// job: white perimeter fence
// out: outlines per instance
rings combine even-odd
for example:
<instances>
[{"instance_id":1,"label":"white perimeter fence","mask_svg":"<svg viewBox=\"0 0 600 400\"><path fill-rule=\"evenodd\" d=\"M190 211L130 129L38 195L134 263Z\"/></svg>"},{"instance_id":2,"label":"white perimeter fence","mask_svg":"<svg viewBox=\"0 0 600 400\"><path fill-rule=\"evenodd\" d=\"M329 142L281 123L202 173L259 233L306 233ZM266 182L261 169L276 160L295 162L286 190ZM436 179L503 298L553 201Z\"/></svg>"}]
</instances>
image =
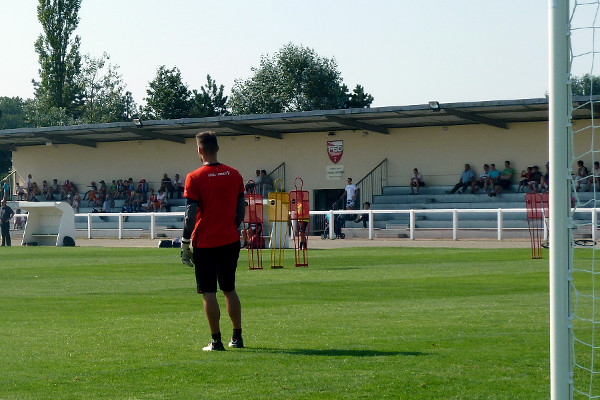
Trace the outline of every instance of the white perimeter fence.
<instances>
[{"instance_id":1,"label":"white perimeter fence","mask_svg":"<svg viewBox=\"0 0 600 400\"><path fill-rule=\"evenodd\" d=\"M409 239L416 240L416 216L420 214L452 213L452 240L459 240L459 215L489 213L495 212L497 216L496 221L497 240L503 240L503 223L505 214L513 213L522 214L524 220L526 216L526 208L497 209L430 209L408 210L344 210L310 211L311 216L323 215L331 221L335 221L335 216L340 214L347 215L368 214L369 218L368 233L368 239L373 240L375 236L374 229L374 216L386 214L409 215ZM118 239L124 239L124 217L147 217L149 223L150 239L156 239L156 223L163 218L174 217L184 217L185 213L181 212L157 213L150 212L146 213L92 213L76 214L76 218L87 218L87 237L92 239L94 229L105 231L110 228L102 228L103 221L93 221L93 219L103 217L118 217ZM579 214L585 222L579 225L589 228L592 240L597 240L597 229L591 229L598 226L598 208L574 209L574 214ZM330 223L328 227L329 231L329 238L335 238L334 229L334 223ZM547 229L544 229L544 238L547 239ZM27 217L27 214L20 214L15 216ZM466 230L475 228L461 228ZM138 222L143 225L143 220ZM169 225L173 223L165 223ZM435 228L427 228L430 230Z\"/></svg>"}]
</instances>

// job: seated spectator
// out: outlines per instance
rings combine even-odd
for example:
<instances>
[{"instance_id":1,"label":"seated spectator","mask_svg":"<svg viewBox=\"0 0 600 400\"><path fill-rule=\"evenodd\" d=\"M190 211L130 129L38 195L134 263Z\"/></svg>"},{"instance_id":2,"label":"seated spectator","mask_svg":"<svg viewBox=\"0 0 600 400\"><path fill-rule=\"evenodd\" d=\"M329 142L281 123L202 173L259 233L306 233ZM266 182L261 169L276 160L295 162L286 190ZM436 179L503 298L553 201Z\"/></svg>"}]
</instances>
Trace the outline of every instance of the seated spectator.
<instances>
[{"instance_id":1,"label":"seated spectator","mask_svg":"<svg viewBox=\"0 0 600 400\"><path fill-rule=\"evenodd\" d=\"M167 173L164 173L163 176L159 190L163 190L165 193L165 195L169 195L171 199L172 197L173 199L173 187L172 180L168 177Z\"/></svg>"},{"instance_id":2,"label":"seated spectator","mask_svg":"<svg viewBox=\"0 0 600 400\"><path fill-rule=\"evenodd\" d=\"M25 228L26 217L21 217L15 216L13 224L13 229L16 230L21 230ZM21 209L17 208L15 212L15 215L22 214L22 213Z\"/></svg>"},{"instance_id":3,"label":"seated spectator","mask_svg":"<svg viewBox=\"0 0 600 400\"><path fill-rule=\"evenodd\" d=\"M111 194L114 199L116 199L118 195L117 185L117 181L116 180L112 180L111 184L107 191Z\"/></svg>"},{"instance_id":4,"label":"seated spectator","mask_svg":"<svg viewBox=\"0 0 600 400\"><path fill-rule=\"evenodd\" d=\"M115 196L113 197L123 199L127 199L127 192L126 185L122 179L119 179L116 185Z\"/></svg>"},{"instance_id":5,"label":"seated spectator","mask_svg":"<svg viewBox=\"0 0 600 400\"><path fill-rule=\"evenodd\" d=\"M145 207L148 212L152 212L155 211L155 205L157 205L157 195L155 194L153 189L150 189L148 196L148 202Z\"/></svg>"},{"instance_id":6,"label":"seated spectator","mask_svg":"<svg viewBox=\"0 0 600 400\"><path fill-rule=\"evenodd\" d=\"M166 209L167 205L167 195L165 191L161 189L160 188L157 197L156 195L155 212L158 207L158 211L163 211L163 207L164 208Z\"/></svg>"},{"instance_id":7,"label":"seated spectator","mask_svg":"<svg viewBox=\"0 0 600 400\"><path fill-rule=\"evenodd\" d=\"M533 166L532 170L532 175L531 179L528 183L528 185L530 192L537 192L538 190L538 186L540 185L542 176L540 172L539 171L539 167L537 166Z\"/></svg>"},{"instance_id":8,"label":"seated spectator","mask_svg":"<svg viewBox=\"0 0 600 400\"><path fill-rule=\"evenodd\" d=\"M102 212L109 213L111 212L113 207L114 207L114 201L111 195L109 194L107 194L103 203L102 210Z\"/></svg>"},{"instance_id":9,"label":"seated spectator","mask_svg":"<svg viewBox=\"0 0 600 400\"><path fill-rule=\"evenodd\" d=\"M500 178L500 171L497 170L495 164L491 162L490 167L490 173L489 171L490 179L491 191L495 191L495 186L498 182Z\"/></svg>"},{"instance_id":10,"label":"seated spectator","mask_svg":"<svg viewBox=\"0 0 600 400\"><path fill-rule=\"evenodd\" d=\"M91 189L85 193L83 199L84 200L89 196L90 192L94 191L94 194L97 194L98 189L96 184L93 180L89 186L87 186Z\"/></svg>"},{"instance_id":11,"label":"seated spectator","mask_svg":"<svg viewBox=\"0 0 600 400\"><path fill-rule=\"evenodd\" d=\"M122 207L121 212L124 213L132 213L133 211L133 209L129 201L130 200L125 200L124 204ZM127 222L128 218L128 216L124 216L123 219L124 222Z\"/></svg>"},{"instance_id":12,"label":"seated spectator","mask_svg":"<svg viewBox=\"0 0 600 400\"><path fill-rule=\"evenodd\" d=\"M141 190L141 192L145 194L148 193L148 185L145 179L143 179L139 181L138 188L136 189Z\"/></svg>"},{"instance_id":13,"label":"seated spectator","mask_svg":"<svg viewBox=\"0 0 600 400\"><path fill-rule=\"evenodd\" d=\"M487 194L491 197L497 196L503 189L508 188L512 185L512 179L514 175L514 169L512 169L510 161L506 160L505 163L505 168L502 172L493 192Z\"/></svg>"},{"instance_id":14,"label":"seated spectator","mask_svg":"<svg viewBox=\"0 0 600 400\"><path fill-rule=\"evenodd\" d=\"M596 187L596 190L600 190L600 163L597 161L594 162L594 166L593 173L594 183Z\"/></svg>"},{"instance_id":15,"label":"seated spectator","mask_svg":"<svg viewBox=\"0 0 600 400\"><path fill-rule=\"evenodd\" d=\"M127 194L128 198L132 199L131 198L135 197L135 188L132 177L131 179L130 177L126 182L126 186Z\"/></svg>"},{"instance_id":16,"label":"seated spectator","mask_svg":"<svg viewBox=\"0 0 600 400\"><path fill-rule=\"evenodd\" d=\"M66 199L68 195L73 193L74 186L70 180L65 180L61 188L61 198L62 200Z\"/></svg>"},{"instance_id":17,"label":"seated spectator","mask_svg":"<svg viewBox=\"0 0 600 400\"><path fill-rule=\"evenodd\" d=\"M367 223L369 220L369 214L367 213L362 213L364 214L360 214L356 220L353 222L358 223L362 221L363 227L363 228L367 228ZM364 210L369 210L370 208L370 202L365 202L364 205Z\"/></svg>"},{"instance_id":18,"label":"seated spectator","mask_svg":"<svg viewBox=\"0 0 600 400\"><path fill-rule=\"evenodd\" d=\"M470 168L470 164L465 164L465 168L460 177L458 183L447 193L454 194L457 190L461 189L458 193L464 193L467 187L471 187L471 193L473 193L473 188L475 181L475 176L473 172Z\"/></svg>"},{"instance_id":19,"label":"seated spectator","mask_svg":"<svg viewBox=\"0 0 600 400\"><path fill-rule=\"evenodd\" d=\"M49 187L46 180L43 180L41 188L41 192L43 196L44 196L46 200L50 200L48 193L49 191Z\"/></svg>"},{"instance_id":20,"label":"seated spectator","mask_svg":"<svg viewBox=\"0 0 600 400\"><path fill-rule=\"evenodd\" d=\"M588 168L584 166L584 162L582 160L578 160L580 161L577 161L578 168L576 173L576 177L575 179L577 183L576 187L576 191L580 191L581 189L581 183L583 182L587 184L587 188L586 191L590 191L592 182L592 178L589 174Z\"/></svg>"},{"instance_id":21,"label":"seated spectator","mask_svg":"<svg viewBox=\"0 0 600 400\"><path fill-rule=\"evenodd\" d=\"M522 170L521 174L521 178L523 178L519 183L517 190L517 192L521 192L521 190L528 186L529 183L532 179L533 168L531 167L527 167L527 170Z\"/></svg>"},{"instance_id":22,"label":"seated spectator","mask_svg":"<svg viewBox=\"0 0 600 400\"><path fill-rule=\"evenodd\" d=\"M491 187L490 171L490 167L488 164L484 164L483 167L483 171L479 176L475 182L472 192L474 193L477 192L482 187L487 194L489 185Z\"/></svg>"},{"instance_id":23,"label":"seated spectator","mask_svg":"<svg viewBox=\"0 0 600 400\"><path fill-rule=\"evenodd\" d=\"M53 200L54 199L54 195L60 195L61 191L60 188L60 184L59 186L57 179L53 179L53 181L52 185L50 185L48 192L48 198L49 200Z\"/></svg>"},{"instance_id":24,"label":"seated spectator","mask_svg":"<svg viewBox=\"0 0 600 400\"><path fill-rule=\"evenodd\" d=\"M425 182L423 180L422 174L419 172L417 168L414 168L411 176L410 181L411 194L415 194L414 189L415 187L416 189L416 194L419 195L419 190L421 186L425 186Z\"/></svg>"},{"instance_id":25,"label":"seated spectator","mask_svg":"<svg viewBox=\"0 0 600 400\"><path fill-rule=\"evenodd\" d=\"M102 180L99 182L100 184L98 192L99 196L103 199L107 197L106 196L108 193L108 188L104 180Z\"/></svg>"},{"instance_id":26,"label":"seated spectator","mask_svg":"<svg viewBox=\"0 0 600 400\"><path fill-rule=\"evenodd\" d=\"M37 198L37 196L41 195L41 191L36 182L33 182L31 188L28 199L28 201L32 201L35 202L39 201Z\"/></svg>"},{"instance_id":27,"label":"seated spectator","mask_svg":"<svg viewBox=\"0 0 600 400\"><path fill-rule=\"evenodd\" d=\"M175 174L175 177L173 181L173 193L177 193L177 198L182 198L184 189L185 182L180 178L179 174ZM172 194L170 198L173 198Z\"/></svg>"},{"instance_id":28,"label":"seated spectator","mask_svg":"<svg viewBox=\"0 0 600 400\"><path fill-rule=\"evenodd\" d=\"M24 188L20 186L18 182L16 182L15 187L15 192L18 201L22 201L26 200L26 195L25 190Z\"/></svg>"},{"instance_id":29,"label":"seated spectator","mask_svg":"<svg viewBox=\"0 0 600 400\"><path fill-rule=\"evenodd\" d=\"M135 193L135 198L132 203L133 212L142 212L144 207L144 204L146 204L146 195L141 190L137 190Z\"/></svg>"},{"instance_id":30,"label":"seated spectator","mask_svg":"<svg viewBox=\"0 0 600 400\"><path fill-rule=\"evenodd\" d=\"M75 212L75 213L79 213L79 209L81 204L81 198L79 193L77 192L74 193L72 201L72 206Z\"/></svg>"},{"instance_id":31,"label":"seated spectator","mask_svg":"<svg viewBox=\"0 0 600 400\"><path fill-rule=\"evenodd\" d=\"M546 191L546 193L549 189L549 164L548 162L545 166L546 170L543 176L541 181L540 190L541 192Z\"/></svg>"}]
</instances>

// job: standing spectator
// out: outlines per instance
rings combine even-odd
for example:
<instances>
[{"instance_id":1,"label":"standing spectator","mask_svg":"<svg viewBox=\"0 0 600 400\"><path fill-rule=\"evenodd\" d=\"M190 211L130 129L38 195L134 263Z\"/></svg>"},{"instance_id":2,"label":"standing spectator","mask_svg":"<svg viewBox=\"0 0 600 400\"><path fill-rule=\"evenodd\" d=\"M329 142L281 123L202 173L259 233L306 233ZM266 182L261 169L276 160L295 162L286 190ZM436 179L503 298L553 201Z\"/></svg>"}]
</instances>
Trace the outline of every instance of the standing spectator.
<instances>
[{"instance_id":1,"label":"standing spectator","mask_svg":"<svg viewBox=\"0 0 600 400\"><path fill-rule=\"evenodd\" d=\"M272 189L272 185L271 178L267 175L266 170L264 170L264 169L260 171L260 193L263 197L267 197L268 196L268 192Z\"/></svg>"},{"instance_id":2,"label":"standing spectator","mask_svg":"<svg viewBox=\"0 0 600 400\"><path fill-rule=\"evenodd\" d=\"M217 299L217 282L226 299L226 308L233 326L233 335L228 347L243 348L241 317L241 304L235 289L235 274L240 251L238 227L244 219L245 207L243 178L236 169L218 162L217 155L219 148L216 135L211 132L204 132L197 135L198 153L204 166L187 175L184 193L187 203L182 242L182 262L191 265L191 257L194 261L198 293L203 295L204 307L212 338L211 342L202 350L209 351L224 351L220 328L220 309ZM190 249L191 238L194 252Z\"/></svg>"},{"instance_id":3,"label":"standing spectator","mask_svg":"<svg viewBox=\"0 0 600 400\"><path fill-rule=\"evenodd\" d=\"M7 204L6 199L3 198L1 201L0 216L0 228L2 240L1 246L11 246L10 229L10 219L14 216L14 212Z\"/></svg>"},{"instance_id":4,"label":"standing spectator","mask_svg":"<svg viewBox=\"0 0 600 400\"><path fill-rule=\"evenodd\" d=\"M341 196L336 202L336 203L346 197L346 210L353 210L355 209L357 197L359 193L359 190L356 185L352 183L352 178L347 178L347 184L344 190L344 192Z\"/></svg>"},{"instance_id":5,"label":"standing spectator","mask_svg":"<svg viewBox=\"0 0 600 400\"><path fill-rule=\"evenodd\" d=\"M512 184L512 179L514 175L514 170L511 166L510 160L505 161L505 168L502 172L499 179L494 191L488 194L490 197L494 197L504 189L509 188Z\"/></svg>"},{"instance_id":6,"label":"standing spectator","mask_svg":"<svg viewBox=\"0 0 600 400\"><path fill-rule=\"evenodd\" d=\"M81 203L81 198L79 193L77 192L75 192L72 202L72 206L75 212L75 213L79 213L79 211Z\"/></svg>"},{"instance_id":7,"label":"standing spectator","mask_svg":"<svg viewBox=\"0 0 600 400\"><path fill-rule=\"evenodd\" d=\"M175 177L173 181L173 193L177 193L177 198L182 198L182 196L184 189L184 181L180 178L179 174L175 174ZM173 198L173 196L170 197Z\"/></svg>"},{"instance_id":8,"label":"standing spectator","mask_svg":"<svg viewBox=\"0 0 600 400\"><path fill-rule=\"evenodd\" d=\"M473 187L475 182L475 176L473 172L470 168L470 164L465 164L464 169L460 176L459 181L448 193L452 194L456 192L457 190L461 189L458 193L463 193L466 191L467 187L471 187L471 193L473 193Z\"/></svg>"},{"instance_id":9,"label":"standing spectator","mask_svg":"<svg viewBox=\"0 0 600 400\"><path fill-rule=\"evenodd\" d=\"M25 181L25 188L27 192L27 195L28 199L30 198L31 194L31 190L33 189L33 185L32 174L28 174L28 176Z\"/></svg>"},{"instance_id":10,"label":"standing spectator","mask_svg":"<svg viewBox=\"0 0 600 400\"><path fill-rule=\"evenodd\" d=\"M425 186L425 182L423 180L422 174L419 172L417 168L414 168L411 176L410 181L411 194L415 194L414 189L416 186L416 194L419 195L419 190L421 186Z\"/></svg>"},{"instance_id":11,"label":"standing spectator","mask_svg":"<svg viewBox=\"0 0 600 400\"><path fill-rule=\"evenodd\" d=\"M597 161L595 161L594 164L593 174L594 182L596 189L596 191L600 190L600 163Z\"/></svg>"},{"instance_id":12,"label":"standing spectator","mask_svg":"<svg viewBox=\"0 0 600 400\"><path fill-rule=\"evenodd\" d=\"M586 166L585 168L584 162L580 159L577 163L578 167L576 175L576 180L577 184L576 187L576 191L580 191L581 187L581 182L584 181L587 185L587 190L585 191L590 191L592 182L592 177L588 175L590 174Z\"/></svg>"},{"instance_id":13,"label":"standing spectator","mask_svg":"<svg viewBox=\"0 0 600 400\"><path fill-rule=\"evenodd\" d=\"M8 182L8 178L4 180L2 185L3 189L3 194L2 198L6 199L8 201L12 200L12 198L10 188Z\"/></svg>"}]
</instances>

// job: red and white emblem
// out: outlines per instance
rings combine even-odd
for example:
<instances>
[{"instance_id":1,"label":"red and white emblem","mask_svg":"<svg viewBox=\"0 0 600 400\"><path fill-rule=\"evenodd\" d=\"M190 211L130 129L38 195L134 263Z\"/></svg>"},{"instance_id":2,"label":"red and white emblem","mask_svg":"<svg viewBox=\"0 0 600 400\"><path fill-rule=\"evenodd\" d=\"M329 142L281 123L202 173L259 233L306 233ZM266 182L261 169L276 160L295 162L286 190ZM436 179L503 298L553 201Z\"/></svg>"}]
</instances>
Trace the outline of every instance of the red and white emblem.
<instances>
[{"instance_id":1,"label":"red and white emblem","mask_svg":"<svg viewBox=\"0 0 600 400\"><path fill-rule=\"evenodd\" d=\"M343 143L342 139L337 141L327 141L327 152L330 159L334 164L337 164L340 160L343 154Z\"/></svg>"}]
</instances>

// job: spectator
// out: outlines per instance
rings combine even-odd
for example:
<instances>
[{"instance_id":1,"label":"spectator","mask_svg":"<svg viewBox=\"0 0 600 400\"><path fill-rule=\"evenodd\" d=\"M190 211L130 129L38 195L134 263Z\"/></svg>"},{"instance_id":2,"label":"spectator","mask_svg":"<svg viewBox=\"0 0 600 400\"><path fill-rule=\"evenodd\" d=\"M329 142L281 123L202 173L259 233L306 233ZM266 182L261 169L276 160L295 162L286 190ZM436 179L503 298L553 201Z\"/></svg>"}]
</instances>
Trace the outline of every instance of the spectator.
<instances>
[{"instance_id":1,"label":"spectator","mask_svg":"<svg viewBox=\"0 0 600 400\"><path fill-rule=\"evenodd\" d=\"M41 191L36 182L33 182L31 185L31 189L29 194L28 197L28 201L32 201L35 202L39 201L37 198L37 196L41 195Z\"/></svg>"},{"instance_id":2,"label":"spectator","mask_svg":"<svg viewBox=\"0 0 600 400\"><path fill-rule=\"evenodd\" d=\"M102 212L106 213L110 213L111 212L113 207L114 207L114 201L111 195L109 194L107 194L103 203L102 210Z\"/></svg>"},{"instance_id":3,"label":"spectator","mask_svg":"<svg viewBox=\"0 0 600 400\"><path fill-rule=\"evenodd\" d=\"M355 210L356 200L359 193L359 190L356 185L352 183L352 178L347 178L347 184L342 195L336 202L336 203L340 200L346 197L346 210Z\"/></svg>"},{"instance_id":4,"label":"spectator","mask_svg":"<svg viewBox=\"0 0 600 400\"><path fill-rule=\"evenodd\" d=\"M165 193L166 196L168 194L172 199L173 197L173 190L174 192L172 181L165 172L161 181L161 185L159 189L160 192L161 188Z\"/></svg>"},{"instance_id":5,"label":"spectator","mask_svg":"<svg viewBox=\"0 0 600 400\"><path fill-rule=\"evenodd\" d=\"M241 248L264 249L265 245L264 238L262 237L263 229L263 223L253 223L248 225L248 227L242 229L242 241Z\"/></svg>"},{"instance_id":6,"label":"spectator","mask_svg":"<svg viewBox=\"0 0 600 400\"><path fill-rule=\"evenodd\" d=\"M584 166L584 162L580 159L577 163L578 167L576 175L576 180L577 184L576 187L576 191L580 191L582 180L583 182L584 180L587 185L587 187L586 191L590 191L592 182L592 178L589 174L588 168Z\"/></svg>"},{"instance_id":7,"label":"spectator","mask_svg":"<svg viewBox=\"0 0 600 400\"><path fill-rule=\"evenodd\" d=\"M532 170L532 175L531 179L528 183L529 190L532 192L537 192L538 188L538 185L540 185L542 177L538 166L533 166Z\"/></svg>"},{"instance_id":8,"label":"spectator","mask_svg":"<svg viewBox=\"0 0 600 400\"><path fill-rule=\"evenodd\" d=\"M13 229L16 230L20 230L24 229L26 220L26 217L15 217L13 225ZM17 209L15 213L16 215L22 213L21 209Z\"/></svg>"},{"instance_id":9,"label":"spectator","mask_svg":"<svg viewBox=\"0 0 600 400\"><path fill-rule=\"evenodd\" d=\"M146 203L146 195L141 190L137 190L135 193L135 198L132 203L133 211L134 212L142 212L143 208Z\"/></svg>"},{"instance_id":10,"label":"spectator","mask_svg":"<svg viewBox=\"0 0 600 400\"><path fill-rule=\"evenodd\" d=\"M545 166L546 170L545 173L542 178L541 184L540 191L546 191L546 193L549 189L549 164L548 162Z\"/></svg>"},{"instance_id":11,"label":"spectator","mask_svg":"<svg viewBox=\"0 0 600 400\"><path fill-rule=\"evenodd\" d=\"M81 198L79 193L77 192L75 192L72 202L72 206L75 212L75 213L79 213L79 211L81 203Z\"/></svg>"},{"instance_id":12,"label":"spectator","mask_svg":"<svg viewBox=\"0 0 600 400\"><path fill-rule=\"evenodd\" d=\"M362 221L363 227L363 228L367 228L367 223L369 219L369 214L367 213L362 213L364 214L360 214L356 220L353 222L358 223ZM370 208L370 202L365 202L364 205L364 210L369 210Z\"/></svg>"},{"instance_id":13,"label":"spectator","mask_svg":"<svg viewBox=\"0 0 600 400\"><path fill-rule=\"evenodd\" d=\"M159 189L158 194L156 197L155 210L156 212L158 207L158 211L162 211L164 210L162 209L167 207L167 196L166 192L162 189Z\"/></svg>"},{"instance_id":14,"label":"spectator","mask_svg":"<svg viewBox=\"0 0 600 400\"><path fill-rule=\"evenodd\" d=\"M533 172L533 168L531 167L527 167L527 170L523 170L521 173L521 178L523 178L519 183L517 190L517 192L521 192L521 189L523 189L528 186L530 181L532 180Z\"/></svg>"},{"instance_id":15,"label":"spectator","mask_svg":"<svg viewBox=\"0 0 600 400\"><path fill-rule=\"evenodd\" d=\"M138 190L142 190L140 191L145 194L148 193L148 185L145 179L141 179L143 180L140 180L138 186Z\"/></svg>"},{"instance_id":16,"label":"spectator","mask_svg":"<svg viewBox=\"0 0 600 400\"><path fill-rule=\"evenodd\" d=\"M41 192L43 196L44 196L46 200L50 200L49 195L48 197L49 187L46 180L43 180L41 188Z\"/></svg>"},{"instance_id":17,"label":"spectator","mask_svg":"<svg viewBox=\"0 0 600 400\"><path fill-rule=\"evenodd\" d=\"M150 212L155 211L155 207L157 204L157 197L153 189L150 189L148 197L148 202L145 208L146 208L146 210Z\"/></svg>"},{"instance_id":18,"label":"spectator","mask_svg":"<svg viewBox=\"0 0 600 400\"><path fill-rule=\"evenodd\" d=\"M493 163L491 164L490 165L490 171L489 173L490 177L491 191L495 191L495 186L498 182L500 178L500 171L497 170L495 164Z\"/></svg>"},{"instance_id":19,"label":"spectator","mask_svg":"<svg viewBox=\"0 0 600 400\"><path fill-rule=\"evenodd\" d=\"M473 187L472 193L473 191L473 193L477 192L480 188L483 188L486 193L488 192L488 186L491 186L490 171L490 167L488 164L484 164L483 167L483 172L481 172Z\"/></svg>"},{"instance_id":20,"label":"spectator","mask_svg":"<svg viewBox=\"0 0 600 400\"><path fill-rule=\"evenodd\" d=\"M459 193L464 193L467 187L471 186L471 193L473 193L473 187L475 183L475 176L473 172L470 168L470 164L465 164L464 169L460 176L459 181L448 193L451 194L455 193L456 191L460 189Z\"/></svg>"},{"instance_id":21,"label":"spectator","mask_svg":"<svg viewBox=\"0 0 600 400\"><path fill-rule=\"evenodd\" d=\"M261 180L261 172L258 168L255 172L256 175L254 179L253 180L255 184L256 186L257 184L257 191L258 191Z\"/></svg>"},{"instance_id":22,"label":"spectator","mask_svg":"<svg viewBox=\"0 0 600 400\"><path fill-rule=\"evenodd\" d=\"M175 177L173 181L173 193L177 193L177 198L182 198L182 196L184 189L184 181L180 178L179 174L175 174ZM173 195L171 195L171 198L173 198Z\"/></svg>"},{"instance_id":23,"label":"spectator","mask_svg":"<svg viewBox=\"0 0 600 400\"><path fill-rule=\"evenodd\" d=\"M102 200L102 201L108 196L106 196L108 193L108 188L104 180L102 180L98 183L100 183L99 192L99 196Z\"/></svg>"},{"instance_id":24,"label":"spectator","mask_svg":"<svg viewBox=\"0 0 600 400\"><path fill-rule=\"evenodd\" d=\"M60 195L61 191L60 189L60 185L58 184L57 179L53 179L53 181L52 185L50 185L48 192L48 198L49 200L53 200L54 199L54 195Z\"/></svg>"},{"instance_id":25,"label":"spectator","mask_svg":"<svg viewBox=\"0 0 600 400\"><path fill-rule=\"evenodd\" d=\"M494 197L498 194L504 189L510 187L512 184L512 179L514 175L514 169L512 169L510 161L506 160L505 163L505 168L502 172L499 179L497 184L495 187L494 191L488 194L490 197Z\"/></svg>"},{"instance_id":26,"label":"spectator","mask_svg":"<svg viewBox=\"0 0 600 400\"><path fill-rule=\"evenodd\" d=\"M72 195L74 188L74 186L70 180L65 180L65 181L61 188L61 199L67 199L68 195L70 194Z\"/></svg>"},{"instance_id":27,"label":"spectator","mask_svg":"<svg viewBox=\"0 0 600 400\"><path fill-rule=\"evenodd\" d=\"M594 183L596 187L596 190L599 190L600 186L600 163L597 161L595 161L594 164L594 168L593 173Z\"/></svg>"},{"instance_id":28,"label":"spectator","mask_svg":"<svg viewBox=\"0 0 600 400\"><path fill-rule=\"evenodd\" d=\"M133 211L133 209L131 205L129 200L125 200L124 204L122 207L121 212L124 213L132 213ZM128 221L128 216L124 216L123 219L124 223Z\"/></svg>"},{"instance_id":29,"label":"spectator","mask_svg":"<svg viewBox=\"0 0 600 400\"><path fill-rule=\"evenodd\" d=\"M415 194L414 189L416 186L416 194L419 195L419 190L421 186L425 186L425 182L423 180L422 174L419 172L417 168L414 168L411 176L410 181L411 194Z\"/></svg>"},{"instance_id":30,"label":"spectator","mask_svg":"<svg viewBox=\"0 0 600 400\"><path fill-rule=\"evenodd\" d=\"M269 191L272 189L272 185L271 178L267 175L266 170L265 171L264 169L260 171L260 194L262 194L264 198L265 197L267 196Z\"/></svg>"},{"instance_id":31,"label":"spectator","mask_svg":"<svg viewBox=\"0 0 600 400\"><path fill-rule=\"evenodd\" d=\"M17 200L22 201L26 200L26 196L24 188L20 186L18 182L15 185L15 193L17 197Z\"/></svg>"},{"instance_id":32,"label":"spectator","mask_svg":"<svg viewBox=\"0 0 600 400\"><path fill-rule=\"evenodd\" d=\"M28 174L28 176L25 182L25 189L27 192L27 198L29 199L31 196L31 192L33 188L33 184L32 175L30 174Z\"/></svg>"},{"instance_id":33,"label":"spectator","mask_svg":"<svg viewBox=\"0 0 600 400\"><path fill-rule=\"evenodd\" d=\"M14 216L14 212L7 204L6 199L3 198L1 201L0 216L0 228L2 241L1 246L11 246L10 227L10 219Z\"/></svg>"},{"instance_id":34,"label":"spectator","mask_svg":"<svg viewBox=\"0 0 600 400\"><path fill-rule=\"evenodd\" d=\"M2 198L6 199L7 201L11 201L12 199L10 188L8 182L8 178L7 178L3 181L2 185L2 189L3 193Z\"/></svg>"}]
</instances>

